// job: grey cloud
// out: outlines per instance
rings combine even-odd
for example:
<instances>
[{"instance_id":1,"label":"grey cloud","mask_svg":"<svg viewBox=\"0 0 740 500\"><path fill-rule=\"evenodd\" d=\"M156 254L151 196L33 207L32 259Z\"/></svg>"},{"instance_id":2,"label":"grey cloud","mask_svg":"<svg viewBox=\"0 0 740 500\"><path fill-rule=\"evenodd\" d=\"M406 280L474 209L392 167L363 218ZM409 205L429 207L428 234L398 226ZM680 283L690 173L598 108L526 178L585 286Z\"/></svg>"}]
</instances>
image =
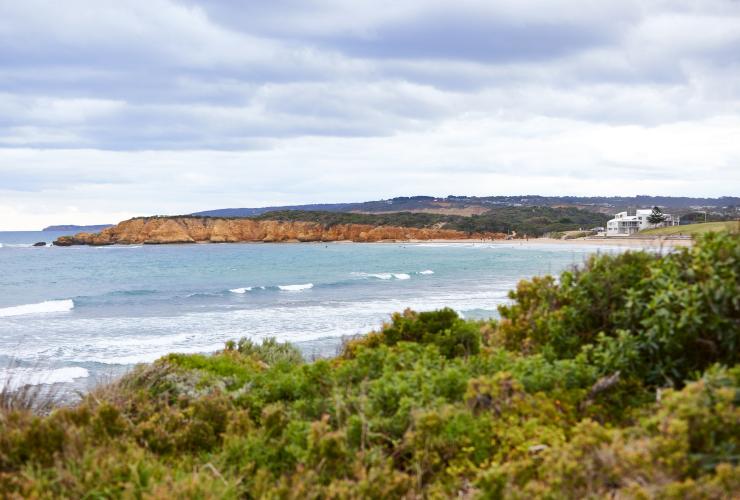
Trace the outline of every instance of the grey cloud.
<instances>
[{"instance_id":1,"label":"grey cloud","mask_svg":"<svg viewBox=\"0 0 740 500\"><path fill-rule=\"evenodd\" d=\"M359 1L351 7L330 2L182 2L132 0L113 4L72 1L68 5L23 3L5 5L0 28L0 90L28 101L50 98L62 100L89 99L126 102L124 109L104 117L75 118L59 123L56 135L45 117L22 112L2 119L6 146L79 146L115 149L247 148L264 139L316 135L339 136L388 136L402 131L435 126L458 115L473 112L555 116L607 123L655 123L700 117L735 103L704 104L710 99L693 85L697 78L716 77L702 85L738 77L738 67L724 63L738 41L731 28L739 26L738 10L716 1L701 15L683 4L608 2L587 8L569 0L523 4L519 2L410 2L390 5ZM706 32L714 18L719 22L716 32ZM415 96L437 92L432 100ZM88 8L88 17L73 14ZM692 32L694 24L704 32Z\"/></svg>"},{"instance_id":2,"label":"grey cloud","mask_svg":"<svg viewBox=\"0 0 740 500\"><path fill-rule=\"evenodd\" d=\"M224 0L124 0L113 2L27 0L0 3L0 190L0 214L14 193L50 192L55 184L87 193L100 202L99 188L121 212L130 186L148 194L172 186L171 210L185 210L185 201L206 192L216 204L221 189L233 205L244 192L265 205L326 200L339 191L349 199L419 193L446 195L446 188L478 193L516 185L518 176L544 189L587 190L606 174L620 185L644 188L656 175L636 174L650 168L675 186L700 183L707 193L736 188L740 154L733 140L740 108L740 2L725 0L605 0L593 3L576 0L463 0L356 0L288 0L235 2ZM711 181L695 176L697 168L716 173Z\"/></svg>"},{"instance_id":3,"label":"grey cloud","mask_svg":"<svg viewBox=\"0 0 740 500\"><path fill-rule=\"evenodd\" d=\"M345 52L354 56L381 58L464 60L497 63L517 61L538 61L560 57L589 48L606 44L613 40L613 35L596 27L543 23L517 25L490 19L462 15L455 13L445 13L425 19L415 19L399 25L383 27L366 38L340 38L326 41L333 47L340 47Z\"/></svg>"}]
</instances>

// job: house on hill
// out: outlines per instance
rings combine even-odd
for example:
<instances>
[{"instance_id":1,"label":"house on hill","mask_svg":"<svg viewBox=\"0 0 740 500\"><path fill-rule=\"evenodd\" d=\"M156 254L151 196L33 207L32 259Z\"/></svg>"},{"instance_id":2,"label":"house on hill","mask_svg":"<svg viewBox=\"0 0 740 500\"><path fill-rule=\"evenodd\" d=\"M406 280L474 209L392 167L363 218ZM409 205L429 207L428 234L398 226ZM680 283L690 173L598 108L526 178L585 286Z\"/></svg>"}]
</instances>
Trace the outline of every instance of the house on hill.
<instances>
[{"instance_id":1,"label":"house on hill","mask_svg":"<svg viewBox=\"0 0 740 500\"><path fill-rule=\"evenodd\" d=\"M674 226L679 224L679 217L668 214L662 213L664 221L656 224L652 223L647 220L653 212L651 209L639 209L631 213L628 211L617 213L614 218L607 222L606 236L628 236L636 233L642 230L670 226Z\"/></svg>"}]
</instances>

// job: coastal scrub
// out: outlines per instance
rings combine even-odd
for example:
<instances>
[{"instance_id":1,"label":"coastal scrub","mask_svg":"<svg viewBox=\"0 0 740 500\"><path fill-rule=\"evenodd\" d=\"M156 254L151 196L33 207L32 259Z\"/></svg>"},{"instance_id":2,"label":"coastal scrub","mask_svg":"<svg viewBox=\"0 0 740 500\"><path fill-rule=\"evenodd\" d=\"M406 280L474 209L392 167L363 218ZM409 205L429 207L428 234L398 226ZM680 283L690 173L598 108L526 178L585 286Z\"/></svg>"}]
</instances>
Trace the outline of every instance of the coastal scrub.
<instances>
[{"instance_id":1,"label":"coastal scrub","mask_svg":"<svg viewBox=\"0 0 740 500\"><path fill-rule=\"evenodd\" d=\"M347 343L337 358L305 362L294 347L271 340L258 344L246 339L230 342L216 354L171 354L89 394L76 406L59 408L44 416L22 409L0 411L0 494L10 498L180 498L431 498L461 496L467 498L732 498L740 494L740 237L709 234L692 246L661 256L640 252L593 256L584 266L553 276L521 281L497 321L466 321L450 310L396 313L382 329Z\"/></svg>"}]
</instances>

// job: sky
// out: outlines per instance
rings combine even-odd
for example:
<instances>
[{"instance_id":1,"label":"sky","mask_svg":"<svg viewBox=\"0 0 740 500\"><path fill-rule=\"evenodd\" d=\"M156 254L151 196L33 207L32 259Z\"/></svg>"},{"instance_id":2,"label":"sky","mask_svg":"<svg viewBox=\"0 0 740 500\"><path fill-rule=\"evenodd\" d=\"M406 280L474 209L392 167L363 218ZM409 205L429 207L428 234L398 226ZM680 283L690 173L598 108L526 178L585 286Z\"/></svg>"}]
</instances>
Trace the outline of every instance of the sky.
<instances>
[{"instance_id":1,"label":"sky","mask_svg":"<svg viewBox=\"0 0 740 500\"><path fill-rule=\"evenodd\" d=\"M136 215L179 214L216 208L359 201L414 195L637 195L714 196L740 195L740 1L736 0L350 0L212 0L0 0L0 230L38 229L49 224L113 223Z\"/></svg>"}]
</instances>

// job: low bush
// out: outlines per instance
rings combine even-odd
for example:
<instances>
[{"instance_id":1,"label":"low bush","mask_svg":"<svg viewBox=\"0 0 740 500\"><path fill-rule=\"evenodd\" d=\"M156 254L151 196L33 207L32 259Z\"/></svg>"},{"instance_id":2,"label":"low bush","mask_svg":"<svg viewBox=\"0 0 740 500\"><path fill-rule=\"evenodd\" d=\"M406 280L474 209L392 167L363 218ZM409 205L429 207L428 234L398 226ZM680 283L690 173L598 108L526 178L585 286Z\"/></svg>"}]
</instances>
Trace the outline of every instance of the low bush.
<instances>
[{"instance_id":1,"label":"low bush","mask_svg":"<svg viewBox=\"0 0 740 500\"><path fill-rule=\"evenodd\" d=\"M247 338L242 338L236 344L232 343L227 343L227 350L236 348L239 353L243 355L253 356L270 365L280 362L285 362L293 364L299 364L304 362L302 355L299 349L287 342L281 343L273 338L264 339L260 345Z\"/></svg>"},{"instance_id":2,"label":"low bush","mask_svg":"<svg viewBox=\"0 0 740 500\"><path fill-rule=\"evenodd\" d=\"M385 325L380 332L371 334L366 337L348 342L344 350L344 357L352 357L359 347L372 347L382 344L392 346L402 342L413 342L421 344L432 344L438 347L440 353L449 358L474 355L480 351L480 325L467 321L462 320L455 311L449 308L445 308L437 311L422 312L418 313L409 309L405 310L402 314L398 313L393 314L390 323Z\"/></svg>"}]
</instances>

